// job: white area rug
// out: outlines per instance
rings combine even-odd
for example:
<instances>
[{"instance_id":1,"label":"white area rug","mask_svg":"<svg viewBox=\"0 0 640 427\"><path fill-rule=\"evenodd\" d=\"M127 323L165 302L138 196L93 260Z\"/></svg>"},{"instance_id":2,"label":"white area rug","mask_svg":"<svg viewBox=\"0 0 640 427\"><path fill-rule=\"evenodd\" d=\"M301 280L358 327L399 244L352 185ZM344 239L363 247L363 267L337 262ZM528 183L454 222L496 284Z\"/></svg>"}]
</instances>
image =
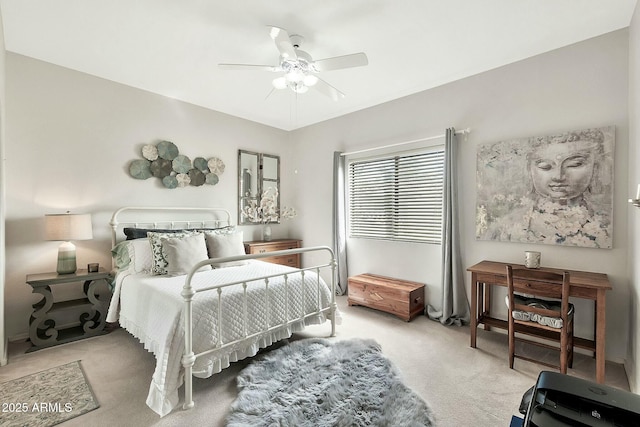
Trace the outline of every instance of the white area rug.
<instances>
[{"instance_id":1,"label":"white area rug","mask_svg":"<svg viewBox=\"0 0 640 427\"><path fill-rule=\"evenodd\" d=\"M354 339L342 341L319 339L304 339L270 352L256 359L240 373L237 379L239 394L232 406L227 421L229 426L409 426L435 426L435 421L431 410L425 402L402 382L399 372L381 352L380 346L373 340Z\"/></svg>"}]
</instances>

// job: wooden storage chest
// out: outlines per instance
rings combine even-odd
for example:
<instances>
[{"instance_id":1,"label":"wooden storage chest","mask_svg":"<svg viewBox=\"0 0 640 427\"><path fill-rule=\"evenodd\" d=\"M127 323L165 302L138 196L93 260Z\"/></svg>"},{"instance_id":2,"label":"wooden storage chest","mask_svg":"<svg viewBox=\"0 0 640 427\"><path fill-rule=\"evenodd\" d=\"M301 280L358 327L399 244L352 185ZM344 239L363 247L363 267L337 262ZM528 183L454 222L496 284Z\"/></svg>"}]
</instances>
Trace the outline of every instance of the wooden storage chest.
<instances>
[{"instance_id":1,"label":"wooden storage chest","mask_svg":"<svg viewBox=\"0 0 640 427\"><path fill-rule=\"evenodd\" d=\"M244 242L245 253L250 254L264 253L292 249L301 248L301 240L295 239L276 239L269 241L258 241ZM262 261L285 265L296 268L301 268L301 258L300 254L295 254L293 255L268 257L259 259Z\"/></svg>"},{"instance_id":2,"label":"wooden storage chest","mask_svg":"<svg viewBox=\"0 0 640 427\"><path fill-rule=\"evenodd\" d=\"M348 278L348 306L359 305L387 312L395 315L406 321L409 321L424 312L424 284L420 283L370 274L362 274Z\"/></svg>"}]
</instances>

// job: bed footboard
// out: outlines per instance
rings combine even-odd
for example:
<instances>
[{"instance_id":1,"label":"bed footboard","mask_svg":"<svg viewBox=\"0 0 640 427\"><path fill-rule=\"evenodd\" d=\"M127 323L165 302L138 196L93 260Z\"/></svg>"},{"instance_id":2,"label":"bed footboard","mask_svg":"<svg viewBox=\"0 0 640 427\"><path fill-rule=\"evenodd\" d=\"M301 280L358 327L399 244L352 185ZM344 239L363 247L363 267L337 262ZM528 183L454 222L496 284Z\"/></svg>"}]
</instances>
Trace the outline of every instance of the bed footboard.
<instances>
[{"instance_id":1,"label":"bed footboard","mask_svg":"<svg viewBox=\"0 0 640 427\"><path fill-rule=\"evenodd\" d=\"M279 328L287 326L294 322L303 322L308 318L324 315L328 317L331 323L331 336L335 336L336 318L337 305L335 300L336 272L336 262L332 249L325 246L300 248L274 252L212 259L203 261L195 265L187 276L183 289L181 293L185 303L184 334L184 353L182 359L182 364L184 368L185 388L185 396L183 409L189 409L194 407L192 391L192 379L193 367L198 357L214 354L228 347L233 346L270 332ZM315 273L316 282L311 284L317 292L317 309L308 312L304 310L300 317L290 318L287 312L281 324L269 324L269 316L266 317L265 324L261 331L250 333L245 326L248 322L247 314L248 310L247 283L263 283L267 292L269 288L269 283L282 278L286 292L288 292L288 277L299 273L302 278L303 306L305 292L304 285L305 281L304 277L307 272ZM252 278L248 281L240 281L213 285L202 288L194 289L192 282L195 272L203 266L221 263L305 253L310 252L325 253L327 257L326 263L311 267L298 269L281 273ZM217 341L214 347L196 354L193 348L193 299L198 292L212 292L218 293L217 304L218 328ZM222 337L223 293L226 288L239 285L243 286L243 296L245 309L243 314L245 325L244 336L232 341L224 342ZM324 306L321 302L322 287L327 286L320 276L322 270L330 270L328 305Z\"/></svg>"}]
</instances>

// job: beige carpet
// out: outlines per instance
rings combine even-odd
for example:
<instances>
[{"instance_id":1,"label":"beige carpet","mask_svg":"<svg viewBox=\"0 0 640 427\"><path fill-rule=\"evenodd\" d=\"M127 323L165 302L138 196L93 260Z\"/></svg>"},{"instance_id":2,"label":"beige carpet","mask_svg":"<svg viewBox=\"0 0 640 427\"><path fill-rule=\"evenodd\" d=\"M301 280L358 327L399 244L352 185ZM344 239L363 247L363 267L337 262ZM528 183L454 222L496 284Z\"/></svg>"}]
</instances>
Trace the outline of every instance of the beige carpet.
<instances>
[{"instance_id":1,"label":"beige carpet","mask_svg":"<svg viewBox=\"0 0 640 427\"><path fill-rule=\"evenodd\" d=\"M447 327L421 316L408 323L388 314L362 307L347 307L345 297L339 297L338 302L343 318L342 325L338 325L336 340L358 337L375 339L382 347L382 351L400 370L407 385L430 405L434 412L438 426L468 426L491 427L508 426L512 415L517 413L522 394L533 384L543 367L516 359L514 371L508 368L507 337L503 333L478 331L478 349L469 348L469 327ZM189 411L177 410L161 419L144 404L156 360L139 342L124 330L119 329L110 334L25 354L28 344L11 344L9 365L0 368L0 383L5 381L80 359L87 378L101 406L95 410L66 422L61 426L176 426L193 425L222 426L229 407L237 395L235 376L249 362L241 361L211 378L194 380L195 408ZM571 375L593 380L595 376L595 362L590 356L576 354ZM621 365L607 363L606 377L608 385L628 390L628 383ZM295 337L326 337L330 331L329 323L313 327Z\"/></svg>"}]
</instances>

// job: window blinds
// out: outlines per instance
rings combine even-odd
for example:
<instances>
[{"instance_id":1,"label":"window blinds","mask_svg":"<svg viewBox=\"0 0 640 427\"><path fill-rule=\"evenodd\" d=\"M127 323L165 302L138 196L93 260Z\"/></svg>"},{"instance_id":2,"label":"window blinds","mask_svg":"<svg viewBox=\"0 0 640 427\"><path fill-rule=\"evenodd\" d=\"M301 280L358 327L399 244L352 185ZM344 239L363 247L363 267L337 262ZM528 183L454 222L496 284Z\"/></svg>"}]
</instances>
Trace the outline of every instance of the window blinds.
<instances>
[{"instance_id":1,"label":"window blinds","mask_svg":"<svg viewBox=\"0 0 640 427\"><path fill-rule=\"evenodd\" d=\"M443 148L434 151L369 160L355 161L349 164L349 201L350 237L434 243L441 243L443 188L444 156Z\"/></svg>"}]
</instances>

